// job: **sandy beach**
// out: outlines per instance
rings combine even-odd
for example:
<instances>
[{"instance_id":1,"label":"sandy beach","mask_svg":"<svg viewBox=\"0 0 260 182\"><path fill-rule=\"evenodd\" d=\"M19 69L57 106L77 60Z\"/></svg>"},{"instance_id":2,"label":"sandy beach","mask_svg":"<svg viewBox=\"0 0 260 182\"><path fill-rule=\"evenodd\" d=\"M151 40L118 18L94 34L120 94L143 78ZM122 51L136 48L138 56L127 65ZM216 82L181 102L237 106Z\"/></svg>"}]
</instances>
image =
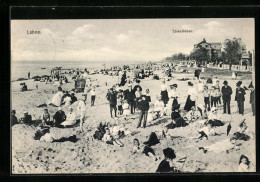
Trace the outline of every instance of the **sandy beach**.
<instances>
[{"instance_id":1,"label":"sandy beach","mask_svg":"<svg viewBox=\"0 0 260 182\"><path fill-rule=\"evenodd\" d=\"M230 136L226 136L226 125L222 127L218 127L214 130L222 135L218 136L212 136L207 140L203 140L196 142L193 138L197 136L197 131L199 127L197 123L192 123L185 127L176 128L169 131L171 136L161 140L159 144L153 146L156 156L160 159L156 162L150 158L140 154L132 155L133 139L137 137L141 143L147 141L151 132L155 132L160 139L163 126L171 120L168 115L148 123L145 129L140 128L136 129L139 115L138 110L134 115L128 116L126 121L122 115L114 119L110 118L109 108L109 104L105 96L108 90L113 84L117 83L118 77L99 74L88 76L92 79L97 79L100 86L96 88L96 101L95 106L90 107L90 99L88 95L88 102L87 119L83 126L85 133L79 133L79 127L73 128L51 128L49 132L58 138L75 134L79 140L75 143L71 142L56 142L50 143L32 139L37 129L35 126L28 126L23 124L19 124L12 127L12 173L17 174L81 173L154 173L163 157L162 149L170 147L175 150L177 158L187 157L185 164L179 164L183 172L237 172L238 162L239 158L242 154L247 155L250 159L252 166L255 166L255 140L243 141L238 141L242 144L238 149L234 149L229 152L223 152L219 154L212 152L203 153L198 147L209 145L225 139L230 138ZM36 90L35 85L37 83L31 80L24 81L28 86L29 91L23 92L19 91L19 81L12 82L12 109L16 109L17 118L22 117L22 113L26 111L33 116L33 120L38 120L44 109L35 107L52 98L58 87L42 82L37 82L40 89ZM239 115L237 111L237 105L235 101L235 85L238 80L231 80L231 76L225 76L219 75L220 86L226 78L233 90L233 94L231 100L231 115L225 115L224 123L231 121L232 128L230 133L232 134L236 131L241 121L244 117L251 132L255 133L255 117L252 115L251 106L249 102L250 91L246 90L245 101L245 112L244 116ZM109 122L110 125L119 125L132 133L119 140L124 144L124 147L119 147L112 145L108 145L101 141L93 139L93 135L97 127L100 122L105 123ZM193 80L193 73L185 74L173 74L173 79L165 83L168 85L174 83L178 84L179 100L182 110L187 96L187 81L182 81L176 80L182 78L190 78L193 83L197 86L197 81ZM144 89L149 88L151 92L151 103L154 103L156 96L160 94L160 90L161 80L154 80L150 77L141 81L140 85ZM71 90L74 86L74 81L68 76L70 83L62 85L63 90ZM49 112L53 116L57 110L57 107L48 106ZM243 85L248 86L252 80L243 78ZM76 93L76 97L80 100L82 93ZM74 102L72 106L75 110L78 102ZM68 112L66 106L61 106L65 112ZM218 112L223 114L222 107ZM199 102L203 103L202 98L199 98ZM106 81L109 86L104 86ZM161 71L157 71L160 76Z\"/></svg>"}]
</instances>

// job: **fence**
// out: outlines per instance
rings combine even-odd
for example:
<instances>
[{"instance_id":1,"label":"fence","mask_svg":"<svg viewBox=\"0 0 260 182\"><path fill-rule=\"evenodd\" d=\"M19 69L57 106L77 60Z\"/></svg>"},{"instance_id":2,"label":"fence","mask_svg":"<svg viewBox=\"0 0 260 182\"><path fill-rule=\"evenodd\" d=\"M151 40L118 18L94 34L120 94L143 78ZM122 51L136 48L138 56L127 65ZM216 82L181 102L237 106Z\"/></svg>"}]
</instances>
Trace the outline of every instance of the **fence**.
<instances>
[{"instance_id":1,"label":"fence","mask_svg":"<svg viewBox=\"0 0 260 182\"><path fill-rule=\"evenodd\" d=\"M232 65L231 68L231 70L236 71L246 71L244 72L248 71L252 72L252 66L248 66L244 65L243 66L239 65ZM209 68L220 69L229 69L229 65L228 64L224 64L220 65L221 64L215 65L211 64L207 64L208 69Z\"/></svg>"}]
</instances>

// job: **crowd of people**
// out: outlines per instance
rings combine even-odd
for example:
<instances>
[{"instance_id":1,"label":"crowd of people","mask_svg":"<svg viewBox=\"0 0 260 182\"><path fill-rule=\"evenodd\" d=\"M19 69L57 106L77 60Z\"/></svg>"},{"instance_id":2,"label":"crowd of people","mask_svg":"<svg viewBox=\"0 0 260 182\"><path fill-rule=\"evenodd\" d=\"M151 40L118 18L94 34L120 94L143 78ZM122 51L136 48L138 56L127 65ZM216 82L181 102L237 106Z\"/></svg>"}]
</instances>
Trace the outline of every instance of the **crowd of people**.
<instances>
[{"instance_id":1,"label":"crowd of people","mask_svg":"<svg viewBox=\"0 0 260 182\"><path fill-rule=\"evenodd\" d=\"M224 123L220 120L222 119L220 111L223 110L223 114L231 114L230 104L232 95L235 94L235 100L237 103L238 113L244 116L245 89L242 85L242 81L237 81L235 92L233 93L233 89L228 85L228 81L224 80L222 88L218 78L199 79L200 71L195 70L196 81L200 85L197 89L191 81L187 82L187 96L185 105L181 107L179 100L178 85L175 83L168 86L167 82L172 75L172 71L165 72L165 76L162 80L159 93L157 94L155 102L151 98L150 89L143 89L141 85L141 80L148 76L152 75L151 71L138 73L132 79L126 76L126 72L130 70L130 67L117 68L111 68L111 70L116 69L118 74L118 83L109 88L106 94L106 98L109 104L111 118L120 117L127 119L129 115L139 114L138 122L136 124L136 128L146 128L148 122L152 122L157 119L170 117L169 123L165 124L162 130L162 138L166 138L170 134L169 130L179 127L185 127L191 123L198 123L200 127L196 139L200 140L207 139L210 137L220 135L214 131L214 127L223 127ZM47 125L51 127L62 127L73 126L79 122L80 132L84 132L83 125L86 121L86 116L88 108L86 103L87 99L87 95L90 95L91 103L90 107L95 106L96 94L94 80L88 79L88 72L86 69L81 75L79 72L78 76L86 79L84 91L79 101L75 95L74 90L64 92L60 86L57 92L50 101L46 104L41 117L42 121L42 125ZM204 152L213 151L229 150L232 148L237 147L234 141L239 140L247 140L255 138L249 130L244 119L240 125L239 129L227 140L220 144L216 143L206 147L200 147ZM163 152L165 159L160 163L156 172L181 172L173 165L173 161L176 157L174 150L171 148L165 148ZM155 161L158 160L153 149L148 145L140 144L139 139L134 139L134 147L132 153L143 153L147 156L153 157ZM114 137L109 128L105 127L101 135L100 139L107 144L123 147L124 145L119 139ZM16 111L12 109L11 116L11 125L22 123L30 125L33 124L32 116L25 112L23 117L18 120L15 115ZM240 172L248 172L249 159L243 155L240 160L238 170ZM252 82L247 89L251 89L250 99L253 115L255 115L254 89ZM46 106L52 105L57 107L57 112L51 117ZM204 105L197 102L199 94L202 94L204 98ZM70 105L78 101L76 113ZM65 105L68 109L67 116L60 106ZM231 121L227 126L227 136L231 127ZM173 65L166 65L167 70L175 67ZM102 73L110 71L103 68ZM125 85L127 85L127 89L123 89ZM225 142L225 147L222 146Z\"/></svg>"}]
</instances>

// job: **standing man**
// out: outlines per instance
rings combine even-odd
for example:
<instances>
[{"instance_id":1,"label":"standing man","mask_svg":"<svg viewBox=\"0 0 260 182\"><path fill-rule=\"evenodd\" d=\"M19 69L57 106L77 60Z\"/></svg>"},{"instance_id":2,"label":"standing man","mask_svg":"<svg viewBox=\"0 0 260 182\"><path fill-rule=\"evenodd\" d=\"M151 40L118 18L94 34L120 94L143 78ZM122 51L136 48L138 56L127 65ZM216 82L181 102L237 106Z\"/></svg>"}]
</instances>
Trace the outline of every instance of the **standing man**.
<instances>
[{"instance_id":1,"label":"standing man","mask_svg":"<svg viewBox=\"0 0 260 182\"><path fill-rule=\"evenodd\" d=\"M224 107L224 115L226 112L226 107L228 111L228 114L231 114L230 108L230 104L231 96L233 92L232 93L232 89L229 85L228 87L228 82L225 80L223 83L224 85L221 90L222 94L223 103Z\"/></svg>"},{"instance_id":2,"label":"standing man","mask_svg":"<svg viewBox=\"0 0 260 182\"><path fill-rule=\"evenodd\" d=\"M28 73L28 79L30 79L30 70Z\"/></svg>"},{"instance_id":3,"label":"standing man","mask_svg":"<svg viewBox=\"0 0 260 182\"><path fill-rule=\"evenodd\" d=\"M87 107L86 103L87 105L86 101L87 103L87 94L82 94L82 100L79 101L77 109L78 114L80 117L80 132L84 132L83 129L83 124L86 118L86 113Z\"/></svg>"},{"instance_id":4,"label":"standing man","mask_svg":"<svg viewBox=\"0 0 260 182\"><path fill-rule=\"evenodd\" d=\"M113 118L112 112L114 109L115 117L117 117L116 113L117 111L116 104L117 106L117 95L114 89L114 85L107 94L107 99L109 102L110 106L110 110L111 118Z\"/></svg>"},{"instance_id":5,"label":"standing man","mask_svg":"<svg viewBox=\"0 0 260 182\"><path fill-rule=\"evenodd\" d=\"M125 92L125 98L127 101L131 109L129 110L131 110L131 114L134 114L135 110L135 101L134 103L135 99L135 94L132 89L132 87L129 83L128 88Z\"/></svg>"},{"instance_id":6,"label":"standing man","mask_svg":"<svg viewBox=\"0 0 260 182\"><path fill-rule=\"evenodd\" d=\"M236 91L235 101L237 101L238 108L239 112L239 114L242 114L243 116L244 112L244 108L245 94L246 94L244 89L242 88L241 87L242 81L238 81L236 85L237 86Z\"/></svg>"},{"instance_id":7,"label":"standing man","mask_svg":"<svg viewBox=\"0 0 260 182\"><path fill-rule=\"evenodd\" d=\"M139 120L137 128L141 127L142 118L144 120L143 123L143 128L147 127L146 126L147 117L149 108L149 102L146 98L146 95L142 95L141 97L142 99L139 103L140 114L139 119Z\"/></svg>"}]
</instances>

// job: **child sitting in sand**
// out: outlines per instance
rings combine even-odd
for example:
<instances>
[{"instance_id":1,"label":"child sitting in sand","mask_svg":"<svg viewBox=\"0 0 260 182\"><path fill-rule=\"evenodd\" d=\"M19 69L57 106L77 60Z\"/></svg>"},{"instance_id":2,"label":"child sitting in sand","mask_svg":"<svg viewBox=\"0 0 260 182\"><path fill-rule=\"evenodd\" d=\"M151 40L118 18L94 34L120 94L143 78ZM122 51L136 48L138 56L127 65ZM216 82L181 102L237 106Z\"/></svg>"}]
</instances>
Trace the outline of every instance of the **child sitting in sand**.
<instances>
[{"instance_id":1,"label":"child sitting in sand","mask_svg":"<svg viewBox=\"0 0 260 182\"><path fill-rule=\"evenodd\" d=\"M50 115L47 108L45 108L43 113L42 116L42 124L45 125L47 124L48 125L52 124L51 123L50 119Z\"/></svg>"},{"instance_id":2,"label":"child sitting in sand","mask_svg":"<svg viewBox=\"0 0 260 182\"><path fill-rule=\"evenodd\" d=\"M248 128L247 124L246 123L244 118L241 123L239 125L237 132L234 133L232 137L233 139L238 140L242 140L247 141L251 138L253 138L253 136Z\"/></svg>"},{"instance_id":3,"label":"child sitting in sand","mask_svg":"<svg viewBox=\"0 0 260 182\"><path fill-rule=\"evenodd\" d=\"M157 158L155 157L155 153L153 149L152 148L147 146L148 145L141 144L143 145L140 145L139 140L136 138L133 140L134 146L132 150L132 154L140 153L144 153L146 156L151 157L156 161L157 161Z\"/></svg>"},{"instance_id":4,"label":"child sitting in sand","mask_svg":"<svg viewBox=\"0 0 260 182\"><path fill-rule=\"evenodd\" d=\"M239 161L238 172L250 172L250 170L249 166L250 162L247 156L243 155L242 154Z\"/></svg>"},{"instance_id":5,"label":"child sitting in sand","mask_svg":"<svg viewBox=\"0 0 260 182\"><path fill-rule=\"evenodd\" d=\"M188 123L196 121L201 115L199 111L195 109L197 108L194 106L192 106L191 111L190 111L186 114L184 118Z\"/></svg>"},{"instance_id":6,"label":"child sitting in sand","mask_svg":"<svg viewBox=\"0 0 260 182\"><path fill-rule=\"evenodd\" d=\"M126 101L128 100L124 100L124 102L122 106L123 110L124 118L125 120L127 116L130 115L130 111L128 102Z\"/></svg>"},{"instance_id":7,"label":"child sitting in sand","mask_svg":"<svg viewBox=\"0 0 260 182\"><path fill-rule=\"evenodd\" d=\"M106 142L107 144L121 146L119 147L123 147L123 144L118 140L113 138L113 137L110 133L110 132L109 128L105 128L106 133L104 135L102 139L102 141Z\"/></svg>"}]
</instances>

